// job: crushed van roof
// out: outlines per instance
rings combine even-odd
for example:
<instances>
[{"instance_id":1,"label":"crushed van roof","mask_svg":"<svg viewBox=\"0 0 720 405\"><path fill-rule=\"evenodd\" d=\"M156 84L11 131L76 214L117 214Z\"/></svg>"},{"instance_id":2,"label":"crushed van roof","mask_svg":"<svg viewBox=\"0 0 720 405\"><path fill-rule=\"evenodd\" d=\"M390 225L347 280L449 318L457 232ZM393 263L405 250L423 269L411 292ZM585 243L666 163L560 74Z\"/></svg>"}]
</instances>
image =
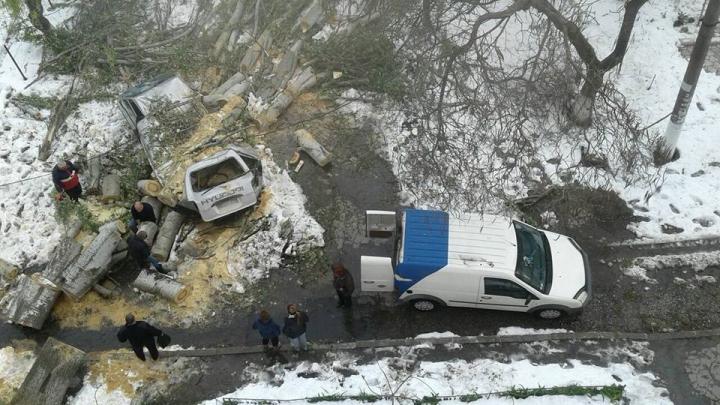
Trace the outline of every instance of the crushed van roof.
<instances>
[{"instance_id":1,"label":"crushed van roof","mask_svg":"<svg viewBox=\"0 0 720 405\"><path fill-rule=\"evenodd\" d=\"M497 271L514 272L517 255L516 235L511 220L503 217L473 214L450 215L442 211L406 210L403 246L403 267L408 266L440 269L448 264L464 266L471 268L485 268L490 267Z\"/></svg>"}]
</instances>

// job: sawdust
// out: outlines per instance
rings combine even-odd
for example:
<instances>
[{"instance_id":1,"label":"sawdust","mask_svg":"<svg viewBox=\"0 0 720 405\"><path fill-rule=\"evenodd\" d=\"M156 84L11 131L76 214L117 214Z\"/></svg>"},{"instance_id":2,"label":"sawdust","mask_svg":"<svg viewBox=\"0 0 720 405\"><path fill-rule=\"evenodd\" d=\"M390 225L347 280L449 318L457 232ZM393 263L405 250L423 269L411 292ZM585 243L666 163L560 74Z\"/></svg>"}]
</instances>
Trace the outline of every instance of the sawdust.
<instances>
[{"instance_id":1,"label":"sawdust","mask_svg":"<svg viewBox=\"0 0 720 405\"><path fill-rule=\"evenodd\" d=\"M115 220L129 213L128 207L113 204L113 205L102 204L99 200L92 198L81 202L88 210L92 215L94 220L99 223L103 224L112 220Z\"/></svg>"},{"instance_id":2,"label":"sawdust","mask_svg":"<svg viewBox=\"0 0 720 405\"><path fill-rule=\"evenodd\" d=\"M62 293L52 310L52 314L57 320L61 328L80 328L97 330L109 326L120 326L124 324L124 318L127 313L134 312L139 319L145 319L152 313L152 309L146 305L140 305L137 300L129 300L124 296L108 299L103 297L94 291L90 291L77 303Z\"/></svg>"},{"instance_id":3,"label":"sawdust","mask_svg":"<svg viewBox=\"0 0 720 405\"><path fill-rule=\"evenodd\" d=\"M33 351L36 345L34 341L27 340L17 342L13 341L13 346L0 349L0 404L6 399L9 400L13 398L19 388L30 370L35 359Z\"/></svg>"},{"instance_id":4,"label":"sawdust","mask_svg":"<svg viewBox=\"0 0 720 405\"><path fill-rule=\"evenodd\" d=\"M88 371L90 380L94 385L103 382L107 387L107 392L119 390L128 398L132 398L136 393L136 389L156 383L167 381L170 374L170 360L161 358L154 362L146 352L147 361L143 362L137 358L131 350L125 349L105 352L93 355Z\"/></svg>"}]
</instances>

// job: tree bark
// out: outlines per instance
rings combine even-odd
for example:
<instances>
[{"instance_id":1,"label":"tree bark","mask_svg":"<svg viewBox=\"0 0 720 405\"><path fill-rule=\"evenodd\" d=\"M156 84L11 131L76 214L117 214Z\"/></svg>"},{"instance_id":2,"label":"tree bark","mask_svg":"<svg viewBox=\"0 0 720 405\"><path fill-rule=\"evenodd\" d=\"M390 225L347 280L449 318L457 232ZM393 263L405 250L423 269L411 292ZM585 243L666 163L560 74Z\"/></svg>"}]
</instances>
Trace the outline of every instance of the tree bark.
<instances>
[{"instance_id":1,"label":"tree bark","mask_svg":"<svg viewBox=\"0 0 720 405\"><path fill-rule=\"evenodd\" d=\"M185 218L182 214L176 211L170 211L166 217L158 233L154 244L151 251L152 256L156 258L159 261L165 261L169 258L174 241L184 222Z\"/></svg>"},{"instance_id":2,"label":"tree bark","mask_svg":"<svg viewBox=\"0 0 720 405\"><path fill-rule=\"evenodd\" d=\"M19 272L18 267L0 258L0 276L8 280L14 279L18 276Z\"/></svg>"},{"instance_id":3,"label":"tree bark","mask_svg":"<svg viewBox=\"0 0 720 405\"><path fill-rule=\"evenodd\" d=\"M145 242L150 246L152 246L156 236L158 232L158 227L156 223L150 222L142 222L138 228L138 231L145 231L147 235Z\"/></svg>"},{"instance_id":4,"label":"tree bark","mask_svg":"<svg viewBox=\"0 0 720 405\"><path fill-rule=\"evenodd\" d=\"M247 78L242 72L238 72L232 76L208 94L208 96L215 96L224 94L227 91L233 86L242 82Z\"/></svg>"},{"instance_id":5,"label":"tree bark","mask_svg":"<svg viewBox=\"0 0 720 405\"><path fill-rule=\"evenodd\" d=\"M13 405L61 405L65 398L67 389L81 366L85 362L86 356L84 352L80 350L49 337L37 354L36 360L11 403Z\"/></svg>"},{"instance_id":6,"label":"tree bark","mask_svg":"<svg viewBox=\"0 0 720 405\"><path fill-rule=\"evenodd\" d=\"M158 295L173 302L178 303L186 299L190 293L190 289L184 285L174 280L160 274L146 270L142 270L132 285L136 288L149 293Z\"/></svg>"},{"instance_id":7,"label":"tree bark","mask_svg":"<svg viewBox=\"0 0 720 405\"><path fill-rule=\"evenodd\" d=\"M84 188L84 192L88 194L97 194L101 192L100 183L101 178L102 174L101 158L99 155L88 160L87 165L87 169L85 172L86 183Z\"/></svg>"},{"instance_id":8,"label":"tree bark","mask_svg":"<svg viewBox=\"0 0 720 405\"><path fill-rule=\"evenodd\" d=\"M155 197L147 196L146 196L141 199L141 202L147 203L151 205L153 207L154 215L156 219L157 224L160 220L162 213L163 204Z\"/></svg>"},{"instance_id":9,"label":"tree bark","mask_svg":"<svg viewBox=\"0 0 720 405\"><path fill-rule=\"evenodd\" d=\"M43 324L49 315L60 293L59 288L43 276L42 273L36 273L31 276L23 275L20 276L17 288L17 292L10 298L9 302L4 302L3 317L13 323L21 325L38 330L42 329Z\"/></svg>"},{"instance_id":10,"label":"tree bark","mask_svg":"<svg viewBox=\"0 0 720 405\"><path fill-rule=\"evenodd\" d=\"M111 221L104 224L99 227L99 232L108 231L113 231L117 232L122 235L123 234L127 231L126 224L120 220L113 220L115 221Z\"/></svg>"},{"instance_id":11,"label":"tree bark","mask_svg":"<svg viewBox=\"0 0 720 405\"><path fill-rule=\"evenodd\" d=\"M113 174L109 174L104 177L102 183L102 197L101 199L103 203L109 203L115 201L119 201L121 196L121 179L119 175Z\"/></svg>"},{"instance_id":12,"label":"tree bark","mask_svg":"<svg viewBox=\"0 0 720 405\"><path fill-rule=\"evenodd\" d=\"M113 253L121 238L120 234L116 231L109 228L105 228L98 234L88 247L68 269L64 274L64 279L60 284L61 289L73 300L78 301L97 283L107 274Z\"/></svg>"},{"instance_id":13,"label":"tree bark","mask_svg":"<svg viewBox=\"0 0 720 405\"><path fill-rule=\"evenodd\" d=\"M155 197L162 191L162 185L158 182L154 180L140 180L137 184L137 188L138 192L144 196L148 196Z\"/></svg>"},{"instance_id":14,"label":"tree bark","mask_svg":"<svg viewBox=\"0 0 720 405\"><path fill-rule=\"evenodd\" d=\"M246 52L240 66L241 71L247 73L251 73L254 69L257 62L266 52L266 49L270 47L273 41L273 39L269 31L264 31Z\"/></svg>"},{"instance_id":15,"label":"tree bark","mask_svg":"<svg viewBox=\"0 0 720 405\"><path fill-rule=\"evenodd\" d=\"M323 166L330 162L332 154L328 151L320 144L316 140L311 133L304 129L301 129L294 132L296 141L299 147L305 151L318 165Z\"/></svg>"},{"instance_id":16,"label":"tree bark","mask_svg":"<svg viewBox=\"0 0 720 405\"><path fill-rule=\"evenodd\" d=\"M25 0L25 3L28 9L29 14L29 18L34 27L43 33L43 35L48 36L51 32L53 28L51 23L49 21L44 15L44 11L42 3L42 0Z\"/></svg>"},{"instance_id":17,"label":"tree bark","mask_svg":"<svg viewBox=\"0 0 720 405\"><path fill-rule=\"evenodd\" d=\"M214 59L217 59L225 46L227 44L232 32L236 27L239 23L242 16L244 10L245 0L237 0L236 6L233 13L228 21L225 26L222 32L216 41L212 55Z\"/></svg>"},{"instance_id":18,"label":"tree bark","mask_svg":"<svg viewBox=\"0 0 720 405\"><path fill-rule=\"evenodd\" d=\"M313 26L324 16L323 5L321 0L315 0L303 11L298 20L298 24L299 24L303 33L307 32Z\"/></svg>"}]
</instances>

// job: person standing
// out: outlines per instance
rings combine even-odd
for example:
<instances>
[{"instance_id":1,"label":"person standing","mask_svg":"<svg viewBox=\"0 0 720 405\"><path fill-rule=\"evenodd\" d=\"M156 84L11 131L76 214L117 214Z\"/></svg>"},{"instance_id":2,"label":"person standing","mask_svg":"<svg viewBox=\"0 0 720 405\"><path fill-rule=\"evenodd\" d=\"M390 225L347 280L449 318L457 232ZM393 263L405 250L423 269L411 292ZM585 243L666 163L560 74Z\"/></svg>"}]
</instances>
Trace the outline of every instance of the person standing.
<instances>
[{"instance_id":1,"label":"person standing","mask_svg":"<svg viewBox=\"0 0 720 405\"><path fill-rule=\"evenodd\" d=\"M70 160L60 159L52 170L52 176L54 185L58 193L56 196L56 200L61 200L63 192L73 201L77 202L82 194L82 187L79 180L80 169L73 164Z\"/></svg>"},{"instance_id":2,"label":"person standing","mask_svg":"<svg viewBox=\"0 0 720 405\"><path fill-rule=\"evenodd\" d=\"M307 328L307 324L309 321L309 316L304 312L300 312L294 304L290 304L287 308L288 314L287 318L285 319L284 326L282 330L283 334L291 340L291 345L294 351L307 350L308 343L305 335Z\"/></svg>"},{"instance_id":3,"label":"person standing","mask_svg":"<svg viewBox=\"0 0 720 405\"><path fill-rule=\"evenodd\" d=\"M155 337L163 336L163 332L144 321L136 321L134 314L130 313L125 316L126 323L119 331L117 335L119 341L123 343L129 340L132 348L138 358L143 361L146 360L143 347L147 347L153 360L158 360L159 353L155 343Z\"/></svg>"},{"instance_id":4,"label":"person standing","mask_svg":"<svg viewBox=\"0 0 720 405\"><path fill-rule=\"evenodd\" d=\"M138 233L138 227L141 222L157 222L155 215L154 210L151 204L145 202L136 201L130 209L132 218L128 222L128 228L134 233Z\"/></svg>"},{"instance_id":5,"label":"person standing","mask_svg":"<svg viewBox=\"0 0 720 405\"><path fill-rule=\"evenodd\" d=\"M270 349L269 342L272 342L272 348L277 351L280 349L281 345L279 341L280 332L281 332L279 325L275 323L267 311L263 310L255 320L252 325L253 329L258 331L262 339L262 344L265 349Z\"/></svg>"},{"instance_id":6,"label":"person standing","mask_svg":"<svg viewBox=\"0 0 720 405\"><path fill-rule=\"evenodd\" d=\"M355 289L354 280L350 272L343 266L339 264L333 264L332 267L333 277L334 275L333 285L338 296L339 301L337 305L338 308L349 308L352 304L352 295Z\"/></svg>"},{"instance_id":7,"label":"person standing","mask_svg":"<svg viewBox=\"0 0 720 405\"><path fill-rule=\"evenodd\" d=\"M151 254L150 246L145 242L147 235L145 231L139 231L137 234L129 236L127 240L129 254L141 268L144 268L148 260L157 271L163 274L168 274L168 271L164 269L157 260Z\"/></svg>"}]
</instances>

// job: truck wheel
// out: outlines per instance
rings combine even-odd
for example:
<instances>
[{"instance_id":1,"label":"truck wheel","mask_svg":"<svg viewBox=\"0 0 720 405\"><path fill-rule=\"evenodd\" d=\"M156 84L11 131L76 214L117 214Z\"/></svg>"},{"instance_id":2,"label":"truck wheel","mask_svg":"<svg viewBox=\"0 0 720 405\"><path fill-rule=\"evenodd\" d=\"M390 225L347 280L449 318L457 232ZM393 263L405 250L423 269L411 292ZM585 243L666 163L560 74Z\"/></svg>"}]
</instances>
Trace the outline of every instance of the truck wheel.
<instances>
[{"instance_id":1,"label":"truck wheel","mask_svg":"<svg viewBox=\"0 0 720 405\"><path fill-rule=\"evenodd\" d=\"M416 299L418 300L413 300L409 303L417 310L423 312L428 312L434 310L438 305L435 301L424 299Z\"/></svg>"},{"instance_id":2,"label":"truck wheel","mask_svg":"<svg viewBox=\"0 0 720 405\"><path fill-rule=\"evenodd\" d=\"M548 309L544 309L534 312L534 315L539 318L549 320L563 318L567 313L561 309L549 308Z\"/></svg>"}]
</instances>

